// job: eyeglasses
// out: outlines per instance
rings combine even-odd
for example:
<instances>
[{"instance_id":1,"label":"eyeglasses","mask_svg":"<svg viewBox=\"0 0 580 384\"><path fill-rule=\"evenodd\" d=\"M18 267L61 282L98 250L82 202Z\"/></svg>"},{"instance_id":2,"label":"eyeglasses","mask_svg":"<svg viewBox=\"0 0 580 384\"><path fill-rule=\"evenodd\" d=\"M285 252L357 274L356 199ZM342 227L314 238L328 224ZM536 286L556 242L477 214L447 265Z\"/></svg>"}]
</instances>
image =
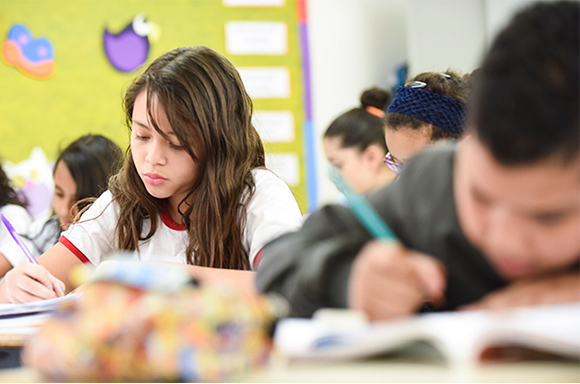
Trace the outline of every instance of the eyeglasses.
<instances>
[{"instance_id":1,"label":"eyeglasses","mask_svg":"<svg viewBox=\"0 0 580 384\"><path fill-rule=\"evenodd\" d=\"M401 164L395 161L395 160L389 151L385 156L384 161L385 165L392 171L398 175L400 174L400 172Z\"/></svg>"}]
</instances>

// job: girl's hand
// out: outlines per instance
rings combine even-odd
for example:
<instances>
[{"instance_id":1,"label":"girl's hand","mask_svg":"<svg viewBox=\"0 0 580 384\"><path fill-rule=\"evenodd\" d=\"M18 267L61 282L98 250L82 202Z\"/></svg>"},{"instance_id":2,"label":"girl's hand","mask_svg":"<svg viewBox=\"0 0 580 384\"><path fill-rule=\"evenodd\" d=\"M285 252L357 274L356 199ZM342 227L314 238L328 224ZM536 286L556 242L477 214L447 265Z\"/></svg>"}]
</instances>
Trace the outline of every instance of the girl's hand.
<instances>
[{"instance_id":1,"label":"girl's hand","mask_svg":"<svg viewBox=\"0 0 580 384\"><path fill-rule=\"evenodd\" d=\"M387 244L374 241L366 245L358 254L351 271L349 282L349 307L358 310L364 311L370 320L379 320L414 314L427 300L437 304L443 299L446 283L445 270L441 263L434 258L421 253L412 251L400 245Z\"/></svg>"},{"instance_id":2,"label":"girl's hand","mask_svg":"<svg viewBox=\"0 0 580 384\"><path fill-rule=\"evenodd\" d=\"M54 276L43 266L26 262L22 262L6 274L4 279L0 285L0 302L21 303L49 299L64 296L65 292L65 284Z\"/></svg>"}]
</instances>

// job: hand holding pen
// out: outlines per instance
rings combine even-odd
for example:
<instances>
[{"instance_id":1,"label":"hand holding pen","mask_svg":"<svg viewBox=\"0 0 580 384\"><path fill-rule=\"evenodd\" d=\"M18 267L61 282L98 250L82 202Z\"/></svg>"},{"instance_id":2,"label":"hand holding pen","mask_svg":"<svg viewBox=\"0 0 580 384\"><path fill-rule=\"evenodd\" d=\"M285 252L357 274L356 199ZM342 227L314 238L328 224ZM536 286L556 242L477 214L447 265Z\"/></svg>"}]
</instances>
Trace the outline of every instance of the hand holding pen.
<instances>
[{"instance_id":1,"label":"hand holding pen","mask_svg":"<svg viewBox=\"0 0 580 384\"><path fill-rule=\"evenodd\" d=\"M368 202L363 195L356 194L341 176L336 169L331 168L330 178L347 198L347 203L357 218L376 240L365 245L358 253L352 266L348 284L348 307L364 312L370 320L378 320L413 314L427 301L437 304L442 301L446 284L445 269L441 263L433 257L409 249L403 245L377 212Z\"/></svg>"},{"instance_id":2,"label":"hand holding pen","mask_svg":"<svg viewBox=\"0 0 580 384\"><path fill-rule=\"evenodd\" d=\"M3 222L12 237L23 252L29 262L27 263L20 263L10 271L6 275L3 282L0 286L0 297L10 302L26 302L64 296L65 292L65 287L63 283L48 272L44 267L40 266L26 246L14 228L4 215L0 213L0 218ZM15 292L8 292L11 286L19 287L18 294ZM34 282L30 282L31 278Z\"/></svg>"}]
</instances>

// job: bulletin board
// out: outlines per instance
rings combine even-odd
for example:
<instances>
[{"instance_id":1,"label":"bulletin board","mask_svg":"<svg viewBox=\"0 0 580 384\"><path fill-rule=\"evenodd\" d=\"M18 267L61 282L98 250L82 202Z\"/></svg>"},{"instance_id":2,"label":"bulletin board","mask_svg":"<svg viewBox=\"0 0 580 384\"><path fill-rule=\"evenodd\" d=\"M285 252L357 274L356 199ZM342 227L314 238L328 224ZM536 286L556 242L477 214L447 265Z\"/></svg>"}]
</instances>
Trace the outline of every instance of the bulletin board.
<instances>
[{"instance_id":1,"label":"bulletin board","mask_svg":"<svg viewBox=\"0 0 580 384\"><path fill-rule=\"evenodd\" d=\"M28 158L33 148L39 146L49 159L54 159L59 150L83 134L98 133L113 139L123 148L127 148L129 137L122 110L123 93L132 80L154 59L176 47L203 45L210 47L225 55L238 69L254 104L254 122L264 141L267 154L267 164L289 184L304 213L316 204L316 178L314 174L310 95L306 14L303 0L4 0L0 4L0 33L2 52L0 63L0 157L11 162L18 162Z\"/></svg>"}]
</instances>

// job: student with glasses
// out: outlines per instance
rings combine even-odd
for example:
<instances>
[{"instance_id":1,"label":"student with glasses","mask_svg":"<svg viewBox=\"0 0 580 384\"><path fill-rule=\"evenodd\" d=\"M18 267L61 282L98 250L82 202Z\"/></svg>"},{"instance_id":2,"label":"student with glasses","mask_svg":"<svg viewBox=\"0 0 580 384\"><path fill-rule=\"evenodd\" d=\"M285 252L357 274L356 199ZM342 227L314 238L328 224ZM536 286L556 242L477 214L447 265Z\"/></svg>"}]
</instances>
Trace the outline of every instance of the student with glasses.
<instances>
[{"instance_id":1,"label":"student with glasses","mask_svg":"<svg viewBox=\"0 0 580 384\"><path fill-rule=\"evenodd\" d=\"M385 137L389 150L383 162L394 172L398 174L403 163L429 145L440 140L455 140L460 137L464 129L463 125L466 114L466 106L470 83L470 74L462 76L452 71L442 73L436 72L425 72L418 75L404 86L400 88L388 110L385 120Z\"/></svg>"}]
</instances>

